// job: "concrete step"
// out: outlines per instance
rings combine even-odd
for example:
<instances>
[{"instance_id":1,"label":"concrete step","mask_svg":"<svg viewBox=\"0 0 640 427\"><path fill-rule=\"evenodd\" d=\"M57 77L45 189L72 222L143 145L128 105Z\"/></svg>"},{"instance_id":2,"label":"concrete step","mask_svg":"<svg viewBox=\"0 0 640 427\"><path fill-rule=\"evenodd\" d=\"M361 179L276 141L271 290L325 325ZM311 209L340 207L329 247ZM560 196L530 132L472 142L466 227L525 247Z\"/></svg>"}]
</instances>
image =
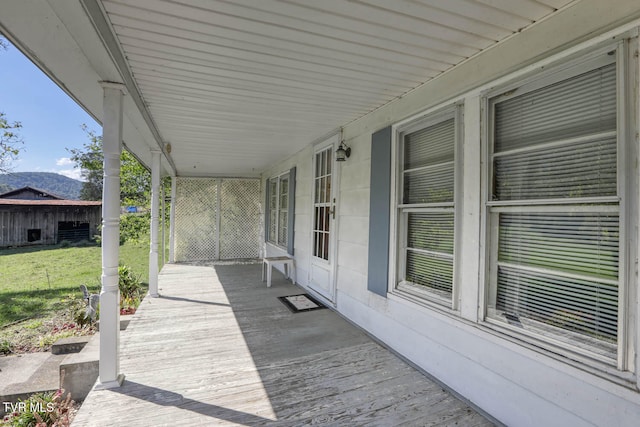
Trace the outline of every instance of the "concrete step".
<instances>
[{"instance_id":1,"label":"concrete step","mask_svg":"<svg viewBox=\"0 0 640 427\"><path fill-rule=\"evenodd\" d=\"M62 362L59 367L60 387L70 394L72 399L78 401L84 399L95 384L99 374L100 338L100 331L94 335L79 353L73 353L68 355ZM120 318L120 330L126 330L133 315L122 315Z\"/></svg>"},{"instance_id":2,"label":"concrete step","mask_svg":"<svg viewBox=\"0 0 640 427\"><path fill-rule=\"evenodd\" d=\"M49 353L34 353L21 355L3 357L0 364L2 371L0 377L0 401L15 403L22 399L26 399L32 394L40 392L54 391L59 388L59 366L67 355L56 355ZM0 408L0 416L4 414L4 404Z\"/></svg>"},{"instance_id":3,"label":"concrete step","mask_svg":"<svg viewBox=\"0 0 640 427\"><path fill-rule=\"evenodd\" d=\"M16 403L21 399L26 399L31 395L38 392L54 391L60 388L71 394L73 400L79 401L84 399L97 380L99 368L99 332L92 336L72 337L59 340L54 344L51 352L36 353L8 356L0 356L0 402ZM125 331L133 315L121 316L120 329ZM0 418L5 414L4 405L0 404Z\"/></svg>"},{"instance_id":4,"label":"concrete step","mask_svg":"<svg viewBox=\"0 0 640 427\"><path fill-rule=\"evenodd\" d=\"M70 393L73 400L83 400L93 387L98 377L99 371L99 362L100 334L96 333L86 345L81 352L67 355L59 366L59 375L58 375L60 386L66 393Z\"/></svg>"},{"instance_id":5,"label":"concrete step","mask_svg":"<svg viewBox=\"0 0 640 427\"><path fill-rule=\"evenodd\" d=\"M56 355L60 354L64 354L77 353L81 351L87 343L90 340L91 336L73 336L58 340L52 345L51 349L51 353Z\"/></svg>"}]
</instances>

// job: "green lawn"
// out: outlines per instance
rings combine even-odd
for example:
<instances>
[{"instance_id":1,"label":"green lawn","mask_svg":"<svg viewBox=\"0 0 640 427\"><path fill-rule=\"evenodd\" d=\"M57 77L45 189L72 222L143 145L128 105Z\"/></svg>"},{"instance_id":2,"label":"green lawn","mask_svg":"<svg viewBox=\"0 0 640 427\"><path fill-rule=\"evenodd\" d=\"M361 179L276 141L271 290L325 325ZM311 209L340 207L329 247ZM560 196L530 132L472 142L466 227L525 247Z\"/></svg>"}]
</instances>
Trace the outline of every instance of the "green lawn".
<instances>
[{"instance_id":1,"label":"green lawn","mask_svg":"<svg viewBox=\"0 0 640 427\"><path fill-rule=\"evenodd\" d=\"M97 246L60 248L56 246L47 246L5 250L0 250L0 327L12 322L27 318L48 316L60 308L60 299L73 292L80 296L79 285L84 284L94 293L98 293L100 288L101 264L101 248ZM127 265L134 271L146 285L148 282L148 263L149 247L148 243L132 243L128 242L120 247L120 262Z\"/></svg>"}]
</instances>

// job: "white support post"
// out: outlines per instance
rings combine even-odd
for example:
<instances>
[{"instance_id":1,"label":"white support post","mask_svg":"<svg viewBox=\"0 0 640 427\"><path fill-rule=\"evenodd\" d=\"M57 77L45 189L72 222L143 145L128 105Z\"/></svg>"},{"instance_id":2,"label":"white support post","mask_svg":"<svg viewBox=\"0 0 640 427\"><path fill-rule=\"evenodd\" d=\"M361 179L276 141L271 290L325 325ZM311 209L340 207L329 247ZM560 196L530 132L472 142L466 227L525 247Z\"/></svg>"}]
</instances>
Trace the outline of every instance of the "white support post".
<instances>
[{"instance_id":1,"label":"white support post","mask_svg":"<svg viewBox=\"0 0 640 427\"><path fill-rule=\"evenodd\" d=\"M170 225L169 260L170 264L175 262L175 218L176 198L176 194L177 178L173 175L171 185L171 196L170 219Z\"/></svg>"},{"instance_id":2,"label":"white support post","mask_svg":"<svg viewBox=\"0 0 640 427\"><path fill-rule=\"evenodd\" d=\"M159 150L152 150L151 185L151 213L150 236L149 274L149 295L154 298L159 296L158 289L158 245L159 223L159 200L160 178L160 156L161 154Z\"/></svg>"},{"instance_id":3,"label":"white support post","mask_svg":"<svg viewBox=\"0 0 640 427\"><path fill-rule=\"evenodd\" d=\"M161 227L162 231L161 238L161 251L162 255L161 257L163 267L166 263L166 214L165 216L166 208L166 200L165 187L162 183L160 187L161 189L160 193L161 199Z\"/></svg>"},{"instance_id":4,"label":"white support post","mask_svg":"<svg viewBox=\"0 0 640 427\"><path fill-rule=\"evenodd\" d=\"M122 143L124 85L116 83L103 82L103 138L104 172L102 210L102 269L100 301L100 337L99 378L97 388L109 388L120 387L125 376L119 373L119 339L120 307L118 282L119 248L120 184L120 162Z\"/></svg>"}]
</instances>

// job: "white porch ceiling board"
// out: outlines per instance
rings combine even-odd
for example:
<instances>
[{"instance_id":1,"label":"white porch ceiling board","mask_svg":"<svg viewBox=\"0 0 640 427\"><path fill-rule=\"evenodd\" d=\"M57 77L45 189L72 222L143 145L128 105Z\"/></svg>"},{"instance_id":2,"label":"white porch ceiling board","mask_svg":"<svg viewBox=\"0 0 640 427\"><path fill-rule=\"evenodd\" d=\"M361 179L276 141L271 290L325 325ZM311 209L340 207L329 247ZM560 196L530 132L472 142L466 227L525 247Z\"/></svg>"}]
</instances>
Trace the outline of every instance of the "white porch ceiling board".
<instances>
[{"instance_id":1,"label":"white porch ceiling board","mask_svg":"<svg viewBox=\"0 0 640 427\"><path fill-rule=\"evenodd\" d=\"M158 117L171 120L180 120L178 117L183 114L189 115L192 119L209 120L223 120L247 124L248 119L252 119L255 114L261 113L257 111L229 111L221 112L209 110L197 109L190 109L179 106L167 107L159 106L161 107L154 107L153 111L157 113ZM269 117L269 124L273 126L289 126L294 124L307 117L306 113L290 117L280 112L274 112L271 114L267 114ZM336 114L331 115L323 115L322 118L326 121L335 120L343 116ZM265 115L268 112L264 111Z\"/></svg>"},{"instance_id":2,"label":"white porch ceiling board","mask_svg":"<svg viewBox=\"0 0 640 427\"><path fill-rule=\"evenodd\" d=\"M340 118L350 113L350 111L320 110L316 107L312 106L302 107L293 111L290 105L278 105L254 102L253 105L243 108L242 105L229 105L227 100L218 98L215 102L210 101L206 102L202 102L192 99L188 101L182 101L183 96L179 97L175 96L158 96L150 97L150 110L158 109L158 111L171 111L173 115L178 116L182 113L190 115L197 114L211 115L220 113L223 114L239 114L254 120L256 115L264 115L268 117L286 117L292 120L303 120L309 118L310 115L315 115L316 119L308 123L311 125L321 121ZM354 117L358 113L353 113Z\"/></svg>"},{"instance_id":3,"label":"white porch ceiling board","mask_svg":"<svg viewBox=\"0 0 640 427\"><path fill-rule=\"evenodd\" d=\"M309 69L301 66L306 63L332 74L337 73L330 67L337 67L355 71L359 73L377 75L386 79L388 72L405 73L410 76L417 77L429 71L432 75L447 69L451 65L427 60L423 60L407 55L390 54L380 49L377 59L371 55L362 55L361 50L354 46L352 51L343 52L338 50L332 51L324 50L322 55L313 47L300 48L300 52L255 44L251 45L236 42L223 45L215 43L216 39L208 39L197 34L190 38L184 37L188 32L172 31L168 28L165 34L157 34L147 31L127 27L115 26L123 42L135 45L139 41L146 41L162 46L176 47L208 53L217 57L245 60L288 67L288 62L299 62L302 69ZM272 43L277 46L278 41L273 39ZM385 57L386 64L379 61ZM182 33L182 37L171 33ZM373 65L380 68L372 69Z\"/></svg>"},{"instance_id":4,"label":"white porch ceiling board","mask_svg":"<svg viewBox=\"0 0 640 427\"><path fill-rule=\"evenodd\" d=\"M312 107L291 111L290 106L276 107L271 104L256 105L257 103L249 107L245 108L241 106L228 106L228 102L222 100L201 102L201 100L190 99L189 101L183 101L184 96L167 96L167 94L155 96L150 96L149 101L153 106L149 108L158 111L164 111L174 115L186 114L192 116L200 114L208 116L214 114L218 116L237 116L242 117L246 120L253 119L255 115L263 114L279 120L287 119L292 120L298 120L306 118L310 114L314 114L317 119L335 120L343 117L348 112L342 112L333 110L321 111Z\"/></svg>"},{"instance_id":5,"label":"white porch ceiling board","mask_svg":"<svg viewBox=\"0 0 640 427\"><path fill-rule=\"evenodd\" d=\"M273 120L271 123L253 123L237 118L232 118L228 116L220 117L215 115L206 117L207 116L192 117L188 125L193 130L209 130L212 126L218 129L226 128L232 130L239 126L244 125L244 130L260 130L278 132L284 126L292 126L296 124L294 120L285 119L278 121ZM186 126L182 121L182 119L173 117L169 112L159 112L157 115L165 124L170 125L175 129Z\"/></svg>"},{"instance_id":6,"label":"white porch ceiling board","mask_svg":"<svg viewBox=\"0 0 640 427\"><path fill-rule=\"evenodd\" d=\"M558 9L563 8L568 5L568 4L576 2L580 0L574 0L570 2L568 2L565 0L537 0L538 2L546 5L553 8Z\"/></svg>"},{"instance_id":7,"label":"white porch ceiling board","mask_svg":"<svg viewBox=\"0 0 640 427\"><path fill-rule=\"evenodd\" d=\"M234 71L219 68L215 70L214 76L221 80L244 81L254 83L265 83L280 86L304 88L320 90L324 93L333 92L343 94L351 93L355 95L370 94L380 95L381 92L393 92L389 89L381 89L372 84L355 87L348 85L336 80L325 83L312 79L303 80L292 76L288 78L281 75L276 75L254 72L247 72L243 70ZM163 61L156 58L142 57L138 56L137 60L130 60L131 69L136 73L141 72L162 72L167 74L187 77L212 76L212 68L202 65ZM396 90L400 89L409 90L410 87L395 86Z\"/></svg>"},{"instance_id":8,"label":"white porch ceiling board","mask_svg":"<svg viewBox=\"0 0 640 427\"><path fill-rule=\"evenodd\" d=\"M385 10L368 4L356 1L346 2L342 0L323 0L319 2L312 0L291 0L291 3L299 4L312 9L328 11L333 14L348 17L354 20L362 20L378 28L381 26L398 30L402 32L417 34L425 38L425 43L445 52L456 52L464 56L472 54L479 49L485 48L496 41L483 34L473 34L462 28L457 28L453 25L447 25L439 22L429 21L399 12L392 2L388 2ZM190 0L194 2L203 0Z\"/></svg>"},{"instance_id":9,"label":"white porch ceiling board","mask_svg":"<svg viewBox=\"0 0 640 427\"><path fill-rule=\"evenodd\" d=\"M312 1L303 16L290 16L288 3L284 8L278 8L280 0L267 0L247 2L245 6L240 4L242 0L223 1L219 0L172 0L170 4L162 7L162 12L193 23L190 25L206 24L230 31L218 36L235 40L248 40L243 36L239 37L234 33L238 31L248 35L257 35L275 40L292 41L310 46L328 47L337 51L351 51L355 45L375 54L375 49L385 49L390 53L401 52L417 58L424 58L428 55L417 55L412 47L418 48L426 46L443 54L464 56L474 53L478 48L479 42L470 37L464 39L468 44L450 41L444 38L434 29L422 29L413 33L404 30L399 26L391 26L383 20L380 24L362 18L356 9L357 4L340 0L335 5L339 8L345 7L352 12L346 15L341 15L341 10L329 10L332 19L322 21L314 10L313 6L327 6L332 0ZM142 15L154 10L158 11L156 0L140 0L135 2L135 8L142 8ZM416 21L408 20L412 26L418 26ZM284 10L283 14L271 12L273 10ZM380 19L389 18L389 14L382 14ZM259 39L250 39L254 43L260 43ZM342 16L348 19L341 21ZM407 43L407 37L412 43Z\"/></svg>"},{"instance_id":10,"label":"white porch ceiling board","mask_svg":"<svg viewBox=\"0 0 640 427\"><path fill-rule=\"evenodd\" d=\"M304 106L318 106L322 107L333 108L335 101L329 98L324 98L311 99L294 95L290 92L284 95L280 95L273 90L273 93L265 92L251 92L244 89L240 89L199 85L195 83L184 83L169 79L163 79L157 78L148 83L142 80L139 84L141 89L147 88L162 91L164 84L172 84L173 93L185 96L192 95L206 95L222 99L226 99L230 102L238 102L248 104L257 100L261 100L278 105L288 106L292 108ZM341 108L350 107L348 110L363 111L362 105L351 102L345 105L341 105Z\"/></svg>"},{"instance_id":11,"label":"white porch ceiling board","mask_svg":"<svg viewBox=\"0 0 640 427\"><path fill-rule=\"evenodd\" d=\"M308 111L312 114L315 110L345 112L352 111L356 114L366 112L368 108L351 103L338 104L335 100L324 98L312 99L301 97L296 98L291 95L273 95L261 92L249 93L229 88L208 87L185 83L173 81L171 89L166 89L164 83L171 79L157 79L139 82L140 88L148 89L151 94L170 94L182 97L182 99L192 97L196 100L204 96L219 100L224 100L227 106L231 107L234 101L241 102L240 106L248 109L252 108L252 104L256 103L275 107L279 106L288 109L309 107ZM153 106L149 98L148 105Z\"/></svg>"},{"instance_id":12,"label":"white porch ceiling board","mask_svg":"<svg viewBox=\"0 0 640 427\"><path fill-rule=\"evenodd\" d=\"M376 47L392 51L404 52L410 55L416 55L426 57L449 64L455 64L465 57L453 54L450 50L440 50L436 49L443 41L442 36L429 37L421 33L410 33L403 30L385 25L381 25L370 22L357 14L352 13L348 16L341 15L332 10L328 11L313 7L309 7L284 0L276 2L258 2L251 0L235 0L234 3L249 7L262 12L277 13L304 23L306 29L306 24L321 24L331 31L321 33L331 37L337 37L346 30L357 34L351 34L348 40L370 46L373 39ZM401 2L395 2L396 6Z\"/></svg>"},{"instance_id":13,"label":"white porch ceiling board","mask_svg":"<svg viewBox=\"0 0 640 427\"><path fill-rule=\"evenodd\" d=\"M182 58L190 63L210 64L213 73L215 69L241 70L272 76L290 77L301 80L308 80L331 85L337 85L336 81L369 87L382 87L397 91L404 87L414 87L420 84L419 76L406 74L393 78L395 72L385 70L384 64L374 69L369 68L367 72L352 67L348 68L343 64L339 67L333 67L326 64L301 62L270 57L251 60L226 56L206 51L189 49L189 43L183 42L185 46L169 45L160 46L148 41L123 38L123 47L130 50L130 57L137 58L141 61L145 58L152 57L159 61L170 61L174 58ZM423 77L432 76L433 72L422 71ZM158 48L163 48L166 52L159 55ZM199 60L195 60L194 56L199 56Z\"/></svg>"},{"instance_id":14,"label":"white porch ceiling board","mask_svg":"<svg viewBox=\"0 0 640 427\"><path fill-rule=\"evenodd\" d=\"M448 68L452 63L445 60L426 59L416 55L415 49L408 46L395 46L396 50L392 51L379 45L384 43L384 39L370 37L368 41L372 46L360 44L355 50L354 43L339 42L330 37L320 38L304 34L297 36L295 43L282 37L292 37L293 30L284 31L280 29L270 31L269 35L253 40L245 33L212 26L211 24L161 15L149 12L144 14L146 20L152 17L153 21L143 20L127 16L114 14L111 20L119 34L126 34L119 29L141 30L149 33L205 43L220 47L220 42L224 40L224 47L242 51L298 58L296 57L311 58L315 63L320 59L366 65L379 62L381 51L386 53L387 58L396 66L414 73L426 68L435 71L441 71ZM228 38L234 33L240 33L236 39ZM454 60L460 58L449 55L446 60ZM134 37L140 33L128 34ZM282 31L285 34L274 34ZM189 29L183 29L187 24Z\"/></svg>"},{"instance_id":15,"label":"white porch ceiling board","mask_svg":"<svg viewBox=\"0 0 640 427\"><path fill-rule=\"evenodd\" d=\"M172 144L172 157L180 175L257 175L278 160L348 123L399 97L454 66L568 4L568 0L156 0L101 0L137 87L164 141Z\"/></svg>"},{"instance_id":16,"label":"white porch ceiling board","mask_svg":"<svg viewBox=\"0 0 640 427\"><path fill-rule=\"evenodd\" d=\"M526 11L516 14L512 13L512 6L508 5L508 9L504 9L487 5L475 0L412 0L429 7L442 9L458 15L477 20L497 26L503 25L512 31L517 31L531 24L536 20L542 17L537 14L534 16L526 16ZM549 13L553 11L550 7Z\"/></svg>"},{"instance_id":17,"label":"white porch ceiling board","mask_svg":"<svg viewBox=\"0 0 640 427\"><path fill-rule=\"evenodd\" d=\"M513 15L529 19L536 20L554 11L554 9L535 0L476 0L476 1L492 8L507 11Z\"/></svg>"},{"instance_id":18,"label":"white porch ceiling board","mask_svg":"<svg viewBox=\"0 0 640 427\"><path fill-rule=\"evenodd\" d=\"M248 90L257 93L277 94L284 93L290 94L297 98L302 97L317 100L326 99L332 103L339 102L344 105L355 105L387 102L394 97L380 93L367 92L343 88L322 87L316 84L302 84L287 80L264 77L257 79L246 79L241 76L221 76L218 72L215 76L205 72L196 72L171 69L166 67L158 68L132 64L132 70L140 81L146 80L165 83L178 82L192 88L195 81L200 86L214 88L223 92L228 88L235 89L243 92Z\"/></svg>"},{"instance_id":19,"label":"white porch ceiling board","mask_svg":"<svg viewBox=\"0 0 640 427\"><path fill-rule=\"evenodd\" d=\"M395 93L409 90L419 83L419 81L410 81L404 82L388 79L384 83L384 87L380 88L381 83L360 79L343 77L338 79L319 72L306 70L292 70L266 64L253 64L246 62L238 65L229 61L221 61L209 60L177 53L169 53L168 49L162 53L162 57L157 56L159 52L150 48L138 47L124 43L124 48L135 55L136 60L129 60L135 68L135 63L149 66L179 68L190 70L207 69L210 73L212 69L221 76L229 76L251 74L259 76L272 77L304 83L308 82L329 87L353 89L377 93L381 90Z\"/></svg>"}]
</instances>

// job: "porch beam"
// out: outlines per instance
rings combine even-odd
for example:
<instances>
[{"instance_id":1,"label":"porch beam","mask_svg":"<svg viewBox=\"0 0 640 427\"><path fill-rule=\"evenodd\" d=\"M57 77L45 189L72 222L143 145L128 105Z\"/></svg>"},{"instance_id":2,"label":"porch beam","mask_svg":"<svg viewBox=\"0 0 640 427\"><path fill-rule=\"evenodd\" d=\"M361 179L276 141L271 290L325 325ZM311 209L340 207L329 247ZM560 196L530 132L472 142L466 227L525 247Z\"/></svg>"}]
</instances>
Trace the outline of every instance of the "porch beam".
<instances>
[{"instance_id":1,"label":"porch beam","mask_svg":"<svg viewBox=\"0 0 640 427\"><path fill-rule=\"evenodd\" d=\"M127 64L127 60L121 50L115 34L113 34L111 27L106 17L106 13L99 0L81 0L82 5L91 20L96 31L102 39L105 47L109 52L124 82L123 87L126 87L128 93L143 117L157 144L159 149L163 154L172 169L173 173L177 173L177 168L172 158L166 149L164 142L156 125L141 95Z\"/></svg>"},{"instance_id":2,"label":"porch beam","mask_svg":"<svg viewBox=\"0 0 640 427\"><path fill-rule=\"evenodd\" d=\"M103 138L104 172L102 207L102 268L100 302L100 347L98 388L109 388L120 387L125 376L119 373L119 339L120 307L118 282L119 248L120 184L120 161L122 146L123 112L123 99L125 86L119 83L101 82L103 89Z\"/></svg>"},{"instance_id":3,"label":"porch beam","mask_svg":"<svg viewBox=\"0 0 640 427\"><path fill-rule=\"evenodd\" d=\"M149 274L149 295L154 298L159 296L158 289L158 244L159 222L159 200L160 178L160 160L161 152L158 150L151 150L152 157L151 178L151 213L150 236Z\"/></svg>"}]
</instances>

